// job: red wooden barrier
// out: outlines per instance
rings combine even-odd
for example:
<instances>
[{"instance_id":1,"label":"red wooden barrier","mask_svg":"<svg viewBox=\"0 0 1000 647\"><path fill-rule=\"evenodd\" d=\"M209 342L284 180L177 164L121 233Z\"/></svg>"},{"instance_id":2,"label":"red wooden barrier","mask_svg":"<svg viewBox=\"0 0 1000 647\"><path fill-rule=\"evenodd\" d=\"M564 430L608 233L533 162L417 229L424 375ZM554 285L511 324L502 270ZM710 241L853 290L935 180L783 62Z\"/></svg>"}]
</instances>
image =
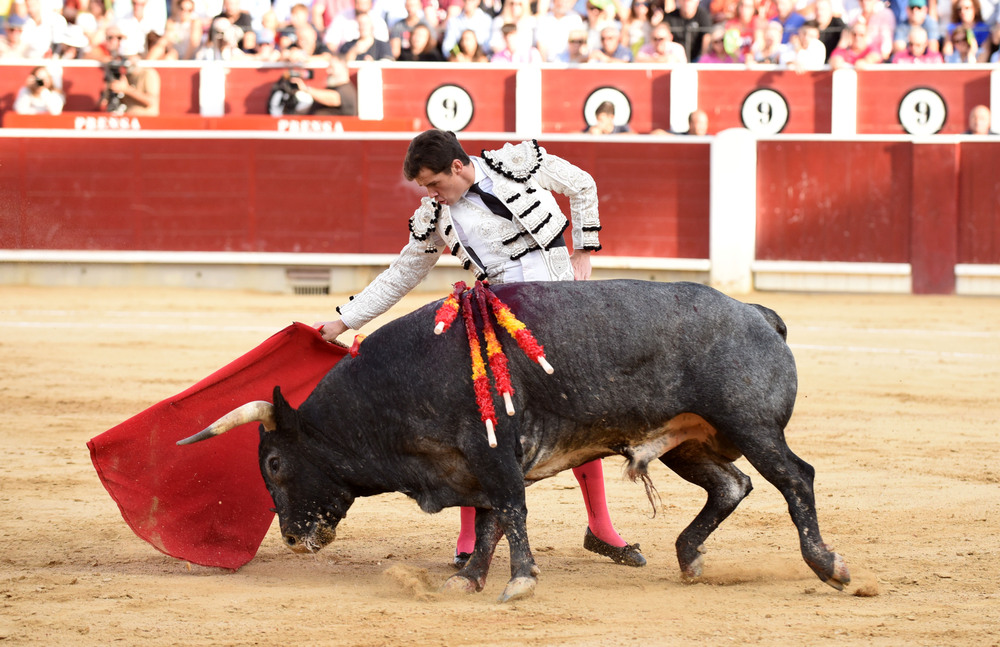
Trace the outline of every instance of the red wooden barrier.
<instances>
[{"instance_id":1,"label":"red wooden barrier","mask_svg":"<svg viewBox=\"0 0 1000 647\"><path fill-rule=\"evenodd\" d=\"M403 64L382 69L384 117L389 118L419 118L421 130L433 127L432 118L436 113L447 117L449 124L457 119L460 124L448 129L478 132L513 132L516 128L516 69L512 67L453 64L449 66L409 67ZM471 107L470 113L465 114L465 110Z\"/></svg>"},{"instance_id":2,"label":"red wooden barrier","mask_svg":"<svg viewBox=\"0 0 1000 647\"><path fill-rule=\"evenodd\" d=\"M784 134L805 133L827 133L831 132L832 71L807 72L800 75L787 70L773 71L749 70L739 68L731 70L712 69L700 71L698 75L698 105L709 113L710 132L714 133L729 128L745 126L744 109L749 119L774 119L775 114L760 115L760 103L753 100L750 95L754 90L768 89L778 93L788 105L787 122L783 129L775 130Z\"/></svg>"},{"instance_id":3,"label":"red wooden barrier","mask_svg":"<svg viewBox=\"0 0 1000 647\"><path fill-rule=\"evenodd\" d=\"M763 141L758 144L758 206L756 258L763 260L788 260L907 263L910 258L910 218L912 187L912 144L904 142L789 141Z\"/></svg>"},{"instance_id":4,"label":"red wooden barrier","mask_svg":"<svg viewBox=\"0 0 1000 647\"><path fill-rule=\"evenodd\" d=\"M4 138L5 163L0 166L0 247L11 249L230 251L347 253L395 253L406 243L406 223L422 191L402 177L401 166L410 139L302 140L235 138L207 134L198 138ZM708 256L708 143L605 143L589 141L541 144L592 173L598 182L605 249L611 255L704 258ZM471 153L503 142L468 139L463 142Z\"/></svg>"},{"instance_id":5,"label":"red wooden barrier","mask_svg":"<svg viewBox=\"0 0 1000 647\"><path fill-rule=\"evenodd\" d=\"M579 133L588 126L583 114L588 98L604 89L610 88L624 95L631 110L630 129L639 133L647 133L654 128L670 129L670 71L663 69L623 69L616 66L613 72L601 68L553 69L543 70L541 103L542 113L542 131L554 133Z\"/></svg>"}]
</instances>

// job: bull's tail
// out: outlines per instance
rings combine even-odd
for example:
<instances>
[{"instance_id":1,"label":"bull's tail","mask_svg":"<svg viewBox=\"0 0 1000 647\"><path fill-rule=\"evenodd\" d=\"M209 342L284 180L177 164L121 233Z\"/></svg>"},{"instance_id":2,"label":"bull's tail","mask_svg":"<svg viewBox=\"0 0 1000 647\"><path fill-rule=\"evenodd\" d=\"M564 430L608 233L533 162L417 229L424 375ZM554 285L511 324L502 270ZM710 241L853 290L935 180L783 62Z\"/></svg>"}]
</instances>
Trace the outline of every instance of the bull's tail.
<instances>
[{"instance_id":1,"label":"bull's tail","mask_svg":"<svg viewBox=\"0 0 1000 647\"><path fill-rule=\"evenodd\" d=\"M787 328L785 323L777 313L769 308L758 304L749 304L752 306L761 312L761 313L767 321L783 339L787 341Z\"/></svg>"}]
</instances>

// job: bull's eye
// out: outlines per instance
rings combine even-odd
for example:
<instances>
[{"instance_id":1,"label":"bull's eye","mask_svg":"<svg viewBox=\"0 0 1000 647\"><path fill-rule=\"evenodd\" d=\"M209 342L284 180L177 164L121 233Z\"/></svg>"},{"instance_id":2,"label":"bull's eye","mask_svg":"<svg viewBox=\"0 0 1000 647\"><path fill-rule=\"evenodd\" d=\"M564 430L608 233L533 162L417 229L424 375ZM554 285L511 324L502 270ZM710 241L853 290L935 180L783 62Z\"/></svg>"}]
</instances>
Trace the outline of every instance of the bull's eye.
<instances>
[{"instance_id":1,"label":"bull's eye","mask_svg":"<svg viewBox=\"0 0 1000 647\"><path fill-rule=\"evenodd\" d=\"M280 468L280 462L279 458L275 456L271 456L267 462L268 469L272 475L277 474Z\"/></svg>"}]
</instances>

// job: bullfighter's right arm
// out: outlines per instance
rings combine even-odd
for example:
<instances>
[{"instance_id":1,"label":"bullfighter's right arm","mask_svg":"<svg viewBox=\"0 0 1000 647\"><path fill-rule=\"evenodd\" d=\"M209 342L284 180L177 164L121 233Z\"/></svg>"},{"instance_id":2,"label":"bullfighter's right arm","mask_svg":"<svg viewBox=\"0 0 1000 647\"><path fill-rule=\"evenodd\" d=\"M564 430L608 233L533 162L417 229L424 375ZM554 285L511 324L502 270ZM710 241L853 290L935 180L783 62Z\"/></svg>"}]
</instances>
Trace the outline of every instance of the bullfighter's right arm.
<instances>
[{"instance_id":1,"label":"bullfighter's right arm","mask_svg":"<svg viewBox=\"0 0 1000 647\"><path fill-rule=\"evenodd\" d=\"M410 219L410 238L396 259L363 290L337 309L343 323L350 329L357 329L387 311L422 281L438 261L445 246L435 227L437 205L428 198L424 198L421 205Z\"/></svg>"}]
</instances>

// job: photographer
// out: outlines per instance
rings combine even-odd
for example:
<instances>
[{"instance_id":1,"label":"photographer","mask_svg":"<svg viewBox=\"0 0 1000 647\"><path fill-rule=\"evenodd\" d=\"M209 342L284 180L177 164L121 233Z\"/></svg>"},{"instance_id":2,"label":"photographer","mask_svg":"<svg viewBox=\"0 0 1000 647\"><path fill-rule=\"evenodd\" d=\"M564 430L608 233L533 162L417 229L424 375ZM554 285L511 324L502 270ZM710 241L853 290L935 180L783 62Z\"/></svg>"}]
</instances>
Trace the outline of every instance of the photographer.
<instances>
[{"instance_id":1,"label":"photographer","mask_svg":"<svg viewBox=\"0 0 1000 647\"><path fill-rule=\"evenodd\" d=\"M61 88L57 87L48 69L42 65L33 69L27 78L25 84L21 87L13 104L14 111L18 114L41 114L58 115L62 112L65 102L65 97Z\"/></svg>"},{"instance_id":2,"label":"photographer","mask_svg":"<svg viewBox=\"0 0 1000 647\"><path fill-rule=\"evenodd\" d=\"M99 104L99 109L105 112L142 116L155 116L159 114L160 77L156 69L136 65L137 57L126 57L115 56L104 67L106 87Z\"/></svg>"},{"instance_id":3,"label":"photographer","mask_svg":"<svg viewBox=\"0 0 1000 647\"><path fill-rule=\"evenodd\" d=\"M311 99L311 105L308 110L308 114L312 115L335 116L357 116L357 91L351 82L347 65L342 57L332 57L327 71L328 75L325 88L315 88L307 85L302 78L294 78L290 79L299 91L306 93Z\"/></svg>"},{"instance_id":4,"label":"photographer","mask_svg":"<svg viewBox=\"0 0 1000 647\"><path fill-rule=\"evenodd\" d=\"M267 107L270 116L278 117L285 115L305 115L309 113L314 100L307 90L303 80L312 80L314 75L312 69L291 69L285 71L280 79L273 84Z\"/></svg>"}]
</instances>

